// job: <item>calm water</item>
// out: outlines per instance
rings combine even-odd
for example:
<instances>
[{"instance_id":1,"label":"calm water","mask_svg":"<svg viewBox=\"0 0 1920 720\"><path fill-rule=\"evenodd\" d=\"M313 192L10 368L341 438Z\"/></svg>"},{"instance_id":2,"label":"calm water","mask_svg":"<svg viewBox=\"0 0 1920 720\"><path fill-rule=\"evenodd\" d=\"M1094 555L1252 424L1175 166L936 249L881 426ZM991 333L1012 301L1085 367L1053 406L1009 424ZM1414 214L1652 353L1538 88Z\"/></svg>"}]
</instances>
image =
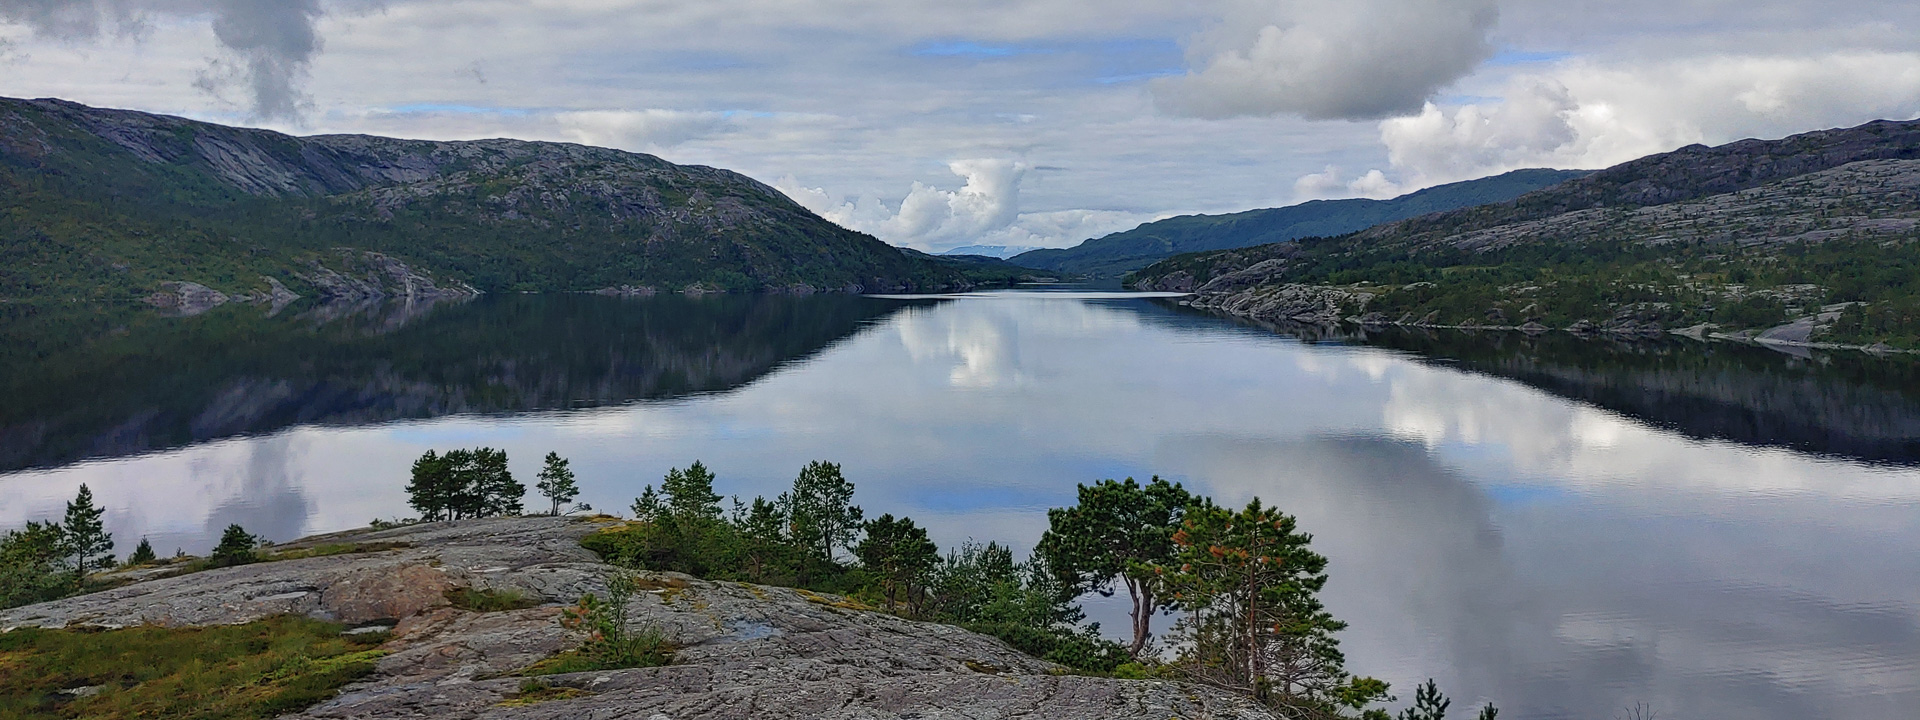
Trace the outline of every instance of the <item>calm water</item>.
<instances>
[{"instance_id":1,"label":"calm water","mask_svg":"<svg viewBox=\"0 0 1920 720\"><path fill-rule=\"evenodd\" d=\"M1628 347L1550 338L1384 335L1359 343L1306 343L1133 295L993 293L945 299L491 297L459 306L312 311L267 318L242 307L191 319L72 317L10 311L0 358L0 528L55 514L83 481L103 500L123 552L145 535L161 550L205 551L228 522L283 540L403 514L406 466L426 448L504 446L526 479L548 449L572 458L593 506L619 509L669 468L702 458L719 473L722 493L776 494L809 459L841 461L869 512L909 513L946 546L971 538L1029 547L1045 527L1044 509L1070 502L1077 481L1160 474L1232 504L1257 495L1294 513L1332 562L1327 604L1352 626L1343 636L1353 669L1392 681L1402 696L1431 675L1464 706L1492 698L1513 718L1610 718L1643 701L1665 718L1912 718L1920 701L1920 376L1906 363L1679 344ZM1110 604L1094 613L1124 627Z\"/></svg>"}]
</instances>

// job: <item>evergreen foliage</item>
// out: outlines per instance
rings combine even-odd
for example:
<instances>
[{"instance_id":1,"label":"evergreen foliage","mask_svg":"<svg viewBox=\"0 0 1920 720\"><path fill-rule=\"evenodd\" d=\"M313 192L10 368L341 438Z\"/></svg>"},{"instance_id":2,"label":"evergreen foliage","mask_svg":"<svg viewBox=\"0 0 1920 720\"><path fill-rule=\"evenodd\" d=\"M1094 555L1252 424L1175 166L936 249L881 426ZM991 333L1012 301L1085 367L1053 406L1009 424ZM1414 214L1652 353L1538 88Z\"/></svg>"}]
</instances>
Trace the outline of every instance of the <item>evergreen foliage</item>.
<instances>
[{"instance_id":1,"label":"evergreen foliage","mask_svg":"<svg viewBox=\"0 0 1920 720\"><path fill-rule=\"evenodd\" d=\"M852 502L854 487L833 463L813 462L795 480L794 487L774 501L758 496L749 503L735 499L729 516L716 518L712 474L698 463L687 471L671 470L663 491L648 486L634 504L637 523L589 535L582 543L613 562L652 569L682 572L706 578L789 586L851 596L909 616L956 624L999 637L1030 654L1085 671L1110 672L1128 659L1125 648L1099 637L1097 626L1077 627L1082 616L1073 603L1074 595L1040 559L1018 565L1003 546L968 544L943 558L924 530L909 519L889 515L864 523ZM827 552L850 544L857 564L844 564ZM805 508L805 516L796 520L795 506Z\"/></svg>"},{"instance_id":2,"label":"evergreen foliage","mask_svg":"<svg viewBox=\"0 0 1920 720\"><path fill-rule=\"evenodd\" d=\"M12 607L65 597L74 590L68 559L64 529L58 523L30 521L23 527L0 535L0 608Z\"/></svg>"},{"instance_id":3,"label":"evergreen foliage","mask_svg":"<svg viewBox=\"0 0 1920 720\"><path fill-rule=\"evenodd\" d=\"M158 559L148 540L143 537L137 547L127 558L126 564L132 566L145 565L155 563Z\"/></svg>"},{"instance_id":4,"label":"evergreen foliage","mask_svg":"<svg viewBox=\"0 0 1920 720\"><path fill-rule=\"evenodd\" d=\"M1256 498L1239 512L1202 501L1188 510L1172 541L1177 547L1172 562L1154 569L1170 589L1173 603L1187 614L1176 626L1180 651L1175 667L1190 678L1255 697L1288 717L1343 718L1387 697L1385 682L1348 674L1334 633L1346 627L1325 610L1317 596L1327 580L1326 559L1308 548L1311 537L1297 531L1295 518L1265 506Z\"/></svg>"},{"instance_id":5,"label":"evergreen foliage","mask_svg":"<svg viewBox=\"0 0 1920 720\"><path fill-rule=\"evenodd\" d=\"M218 543L208 556L208 564L212 567L228 567L252 563L259 560L257 549L262 540L246 531L239 524L230 524L223 533Z\"/></svg>"},{"instance_id":6,"label":"evergreen foliage","mask_svg":"<svg viewBox=\"0 0 1920 720\"><path fill-rule=\"evenodd\" d=\"M638 587L635 578L628 572L616 572L607 581L608 593L605 599L590 593L582 596L576 604L562 611L561 626L583 637L579 649L555 657L534 667L529 673L536 675L663 666L672 662L674 651L658 628L648 627L635 631L629 624L629 605Z\"/></svg>"},{"instance_id":7,"label":"evergreen foliage","mask_svg":"<svg viewBox=\"0 0 1920 720\"><path fill-rule=\"evenodd\" d=\"M460 449L438 454L430 450L415 461L407 489L410 505L420 513L423 521L518 515L523 512L522 501L526 487L514 480L508 468L506 451L483 447L471 450Z\"/></svg>"},{"instance_id":8,"label":"evergreen foliage","mask_svg":"<svg viewBox=\"0 0 1920 720\"><path fill-rule=\"evenodd\" d=\"M557 516L561 514L562 507L577 498L580 492L573 473L569 467L569 461L554 452L548 452L535 489L551 502L550 514Z\"/></svg>"},{"instance_id":9,"label":"evergreen foliage","mask_svg":"<svg viewBox=\"0 0 1920 720\"><path fill-rule=\"evenodd\" d=\"M93 570L111 568L115 565L112 551L114 545L111 534L105 531L103 519L104 509L96 506L90 488L84 482L79 488L76 498L66 505L64 528L64 543L74 574L74 585L79 586L85 574Z\"/></svg>"},{"instance_id":10,"label":"evergreen foliage","mask_svg":"<svg viewBox=\"0 0 1920 720\"><path fill-rule=\"evenodd\" d=\"M1120 482L1105 480L1089 485L1079 485L1077 506L1049 510L1049 528L1043 535L1035 550L1077 595L1088 591L1113 596L1116 583L1125 588L1131 601L1132 642L1128 650L1138 658L1151 638L1151 617L1165 608L1153 567L1169 563L1175 551L1173 537L1194 498L1180 485L1154 477L1144 486L1129 478Z\"/></svg>"},{"instance_id":11,"label":"evergreen foliage","mask_svg":"<svg viewBox=\"0 0 1920 720\"><path fill-rule=\"evenodd\" d=\"M787 510L793 538L809 552L824 560L834 560L836 548L850 548L859 533L864 514L862 508L851 504L855 486L843 478L839 464L815 460L807 464L796 479L791 492L782 495L779 501Z\"/></svg>"},{"instance_id":12,"label":"evergreen foliage","mask_svg":"<svg viewBox=\"0 0 1920 720\"><path fill-rule=\"evenodd\" d=\"M889 513L864 524L865 537L854 550L854 555L877 581L889 605L905 602L911 609L917 609L921 604L930 579L940 560L937 547L928 537L926 530L917 526L910 518L903 517L897 520Z\"/></svg>"}]
</instances>

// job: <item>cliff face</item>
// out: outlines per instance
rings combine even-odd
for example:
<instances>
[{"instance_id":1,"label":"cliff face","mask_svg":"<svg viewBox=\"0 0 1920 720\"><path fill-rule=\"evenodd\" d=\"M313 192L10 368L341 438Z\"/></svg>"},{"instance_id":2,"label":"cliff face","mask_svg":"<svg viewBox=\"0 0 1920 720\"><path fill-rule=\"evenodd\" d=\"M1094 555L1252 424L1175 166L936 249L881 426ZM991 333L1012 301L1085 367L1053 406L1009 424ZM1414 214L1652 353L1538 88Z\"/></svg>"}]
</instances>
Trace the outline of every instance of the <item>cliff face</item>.
<instances>
[{"instance_id":1,"label":"cliff face","mask_svg":"<svg viewBox=\"0 0 1920 720\"><path fill-rule=\"evenodd\" d=\"M344 689L338 697L289 717L308 718L847 718L993 717L1062 720L1164 720L1168 718L1267 720L1272 715L1215 689L1165 682L1068 676L983 634L861 610L843 599L781 588L704 581L672 573L641 573L644 591L629 604L630 626L658 628L680 650L666 667L564 674L542 678L554 686L582 691L577 697L514 707L499 704L515 695L523 679L513 673L579 642L559 627L560 608L589 592L605 596L605 579L614 571L577 544L595 523L564 518L511 518L428 524L320 537L277 547L283 551L321 544L360 544L371 551L256 564L143 581L91 595L0 611L0 627L118 627L146 623L177 627L241 623L281 614L299 614L339 622L393 627L374 674ZM451 607L444 593L460 588L516 591L543 604L524 610L473 612Z\"/></svg>"},{"instance_id":2,"label":"cliff face","mask_svg":"<svg viewBox=\"0 0 1920 720\"><path fill-rule=\"evenodd\" d=\"M17 262L0 272L0 297L138 297L166 282L189 281L232 296L269 290L269 278L300 294L333 297L343 291L327 274L348 275L367 253L379 254L445 290L592 290L619 286L714 290L929 290L965 287L968 280L954 266L917 257L819 218L761 182L724 169L677 165L653 156L571 144L509 140L438 142L359 136L300 137L129 111L92 108L64 101L0 99L0 253Z\"/></svg>"}]
</instances>

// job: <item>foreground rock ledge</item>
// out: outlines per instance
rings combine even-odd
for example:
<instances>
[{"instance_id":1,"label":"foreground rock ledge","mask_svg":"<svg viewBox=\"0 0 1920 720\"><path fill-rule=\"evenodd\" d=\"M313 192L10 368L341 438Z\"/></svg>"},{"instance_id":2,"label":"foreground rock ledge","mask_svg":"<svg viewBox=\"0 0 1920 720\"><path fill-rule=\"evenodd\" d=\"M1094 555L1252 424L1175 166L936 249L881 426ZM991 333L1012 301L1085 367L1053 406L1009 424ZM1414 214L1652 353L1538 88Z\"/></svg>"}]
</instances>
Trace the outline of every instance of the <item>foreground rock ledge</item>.
<instances>
[{"instance_id":1,"label":"foreground rock ledge","mask_svg":"<svg viewBox=\"0 0 1920 720\"><path fill-rule=\"evenodd\" d=\"M515 708L498 705L518 691L522 678L507 675L575 643L557 624L560 607L587 592L601 593L610 568L577 543L596 523L564 518L510 518L436 523L322 536L283 546L281 550L332 543L405 544L385 550L264 563L139 582L97 594L0 611L0 628L234 624L290 613L353 624L393 621L394 633L374 674L297 718L624 718L674 720L750 718L969 719L1005 718L1187 720L1218 718L1265 720L1272 715L1240 698L1206 687L1163 681L1116 680L1058 674L1060 668L1017 652L996 639L947 626L854 609L835 597L742 583L708 582L672 573L645 573L652 590L633 601L632 621L662 628L681 649L673 666L552 676L543 680L592 694ZM477 614L448 606L446 589L517 590L547 604L523 610Z\"/></svg>"}]
</instances>

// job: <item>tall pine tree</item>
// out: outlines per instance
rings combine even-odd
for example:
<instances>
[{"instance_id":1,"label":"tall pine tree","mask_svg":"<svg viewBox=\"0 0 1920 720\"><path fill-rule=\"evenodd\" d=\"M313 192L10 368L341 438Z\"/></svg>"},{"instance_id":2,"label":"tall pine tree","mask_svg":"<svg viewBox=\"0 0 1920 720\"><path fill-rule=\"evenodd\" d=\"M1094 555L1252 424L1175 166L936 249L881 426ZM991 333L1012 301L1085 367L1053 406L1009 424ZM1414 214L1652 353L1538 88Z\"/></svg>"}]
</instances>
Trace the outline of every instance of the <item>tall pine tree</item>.
<instances>
[{"instance_id":1,"label":"tall pine tree","mask_svg":"<svg viewBox=\"0 0 1920 720\"><path fill-rule=\"evenodd\" d=\"M87 485L81 484L75 500L66 504L65 531L65 547L75 573L74 581L77 585L90 570L109 568L115 564L112 552L114 545L111 535L105 531L103 520L104 510L95 505L93 495Z\"/></svg>"},{"instance_id":2,"label":"tall pine tree","mask_svg":"<svg viewBox=\"0 0 1920 720\"><path fill-rule=\"evenodd\" d=\"M575 480L575 475L570 469L568 460L553 452L549 452L546 457L535 488L551 502L550 514L556 516L561 514L562 507L577 498L580 492Z\"/></svg>"}]
</instances>

